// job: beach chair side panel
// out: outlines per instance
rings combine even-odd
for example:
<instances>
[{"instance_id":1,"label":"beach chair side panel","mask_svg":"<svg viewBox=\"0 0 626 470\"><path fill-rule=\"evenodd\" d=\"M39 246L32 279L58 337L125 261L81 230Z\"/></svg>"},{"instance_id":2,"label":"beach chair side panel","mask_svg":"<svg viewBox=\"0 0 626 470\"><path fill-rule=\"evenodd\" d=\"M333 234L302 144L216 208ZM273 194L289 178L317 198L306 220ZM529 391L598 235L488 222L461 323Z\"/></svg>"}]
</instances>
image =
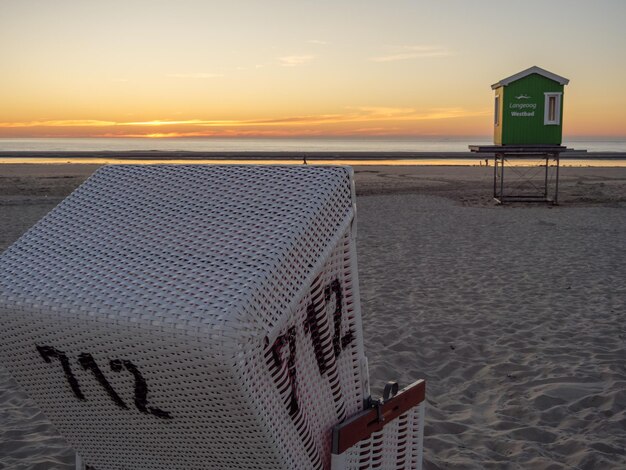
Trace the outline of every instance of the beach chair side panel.
<instances>
[{"instance_id":1,"label":"beach chair side panel","mask_svg":"<svg viewBox=\"0 0 626 470\"><path fill-rule=\"evenodd\" d=\"M354 262L354 242L348 229L316 275L308 291L298 304L294 312L274 335L265 339L265 375L254 380L265 381L270 393L253 395L259 398L255 409L262 410L265 416L262 420L269 424L269 432L287 447L292 447L287 468L329 468L332 428L339 422L363 409L364 400L369 395L367 368L362 346L362 332L359 303L356 297ZM281 400L278 407L275 402L277 396Z\"/></svg>"},{"instance_id":2,"label":"beach chair side panel","mask_svg":"<svg viewBox=\"0 0 626 470\"><path fill-rule=\"evenodd\" d=\"M250 408L246 389L232 386L240 380L234 376L236 365L199 342L187 338L162 336L128 325L111 325L82 318L65 318L46 312L5 308L0 313L4 316L5 334L0 350L4 357L11 356L10 369L13 375L86 462L97 469L117 468L150 469L203 469L209 461L211 468L283 468L284 462L279 444L273 445L265 433L265 427ZM258 347L240 359L248 362L262 360L262 348Z\"/></svg>"}]
</instances>

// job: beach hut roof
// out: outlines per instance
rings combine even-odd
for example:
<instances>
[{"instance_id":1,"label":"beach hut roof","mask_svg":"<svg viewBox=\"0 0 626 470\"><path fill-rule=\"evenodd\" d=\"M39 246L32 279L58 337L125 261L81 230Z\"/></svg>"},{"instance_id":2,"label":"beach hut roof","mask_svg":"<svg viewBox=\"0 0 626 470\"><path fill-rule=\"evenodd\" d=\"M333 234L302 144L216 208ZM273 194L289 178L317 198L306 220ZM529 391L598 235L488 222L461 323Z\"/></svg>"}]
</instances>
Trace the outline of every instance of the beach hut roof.
<instances>
[{"instance_id":1,"label":"beach hut roof","mask_svg":"<svg viewBox=\"0 0 626 470\"><path fill-rule=\"evenodd\" d=\"M509 85L509 84L532 74L538 74L557 82L561 85L565 85L569 83L569 79L563 77L550 72L537 66L533 66L516 74L503 79L496 83L491 86L494 90L500 87Z\"/></svg>"}]
</instances>

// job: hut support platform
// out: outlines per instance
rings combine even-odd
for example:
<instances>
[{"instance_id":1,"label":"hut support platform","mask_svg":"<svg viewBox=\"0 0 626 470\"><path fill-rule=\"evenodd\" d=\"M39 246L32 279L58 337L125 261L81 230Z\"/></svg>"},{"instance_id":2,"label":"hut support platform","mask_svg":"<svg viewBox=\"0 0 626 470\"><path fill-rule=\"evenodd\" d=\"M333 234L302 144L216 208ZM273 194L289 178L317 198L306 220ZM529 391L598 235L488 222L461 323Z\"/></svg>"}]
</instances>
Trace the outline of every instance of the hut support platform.
<instances>
[{"instance_id":1,"label":"hut support platform","mask_svg":"<svg viewBox=\"0 0 626 470\"><path fill-rule=\"evenodd\" d=\"M546 203L557 205L558 201L560 154L567 147L557 146L508 146L468 146L472 152L493 155L494 163L493 198L499 204L504 204L508 202L531 202ZM524 161L529 162L531 165L524 165ZM532 164L534 160L537 164Z\"/></svg>"}]
</instances>

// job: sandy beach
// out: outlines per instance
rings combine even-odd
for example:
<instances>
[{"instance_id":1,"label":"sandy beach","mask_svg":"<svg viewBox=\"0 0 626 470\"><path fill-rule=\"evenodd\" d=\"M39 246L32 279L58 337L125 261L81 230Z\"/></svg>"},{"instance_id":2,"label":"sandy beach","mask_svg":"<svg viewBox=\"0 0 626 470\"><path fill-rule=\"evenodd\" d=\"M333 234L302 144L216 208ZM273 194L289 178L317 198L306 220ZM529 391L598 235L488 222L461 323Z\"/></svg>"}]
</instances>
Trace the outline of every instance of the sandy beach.
<instances>
[{"instance_id":1,"label":"sandy beach","mask_svg":"<svg viewBox=\"0 0 626 470\"><path fill-rule=\"evenodd\" d=\"M421 377L427 380L427 409L424 448L424 469L626 469L626 168L562 168L559 206L516 204L496 207L492 198L493 175L491 167L431 166L371 166L355 167L358 217L358 254L365 341L373 393L379 393L386 380L398 380L401 386ZM0 166L0 253L97 169L97 164L4 164ZM0 365L0 469L73 469L74 453Z\"/></svg>"}]
</instances>

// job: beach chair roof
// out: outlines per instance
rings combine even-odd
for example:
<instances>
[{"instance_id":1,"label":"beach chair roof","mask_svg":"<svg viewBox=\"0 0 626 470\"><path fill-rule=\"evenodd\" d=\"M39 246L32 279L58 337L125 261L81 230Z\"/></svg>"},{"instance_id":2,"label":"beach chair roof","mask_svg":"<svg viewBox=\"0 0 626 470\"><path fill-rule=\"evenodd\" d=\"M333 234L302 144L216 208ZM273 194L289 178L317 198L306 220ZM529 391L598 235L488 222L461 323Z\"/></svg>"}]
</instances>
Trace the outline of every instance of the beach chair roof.
<instances>
[{"instance_id":1,"label":"beach chair roof","mask_svg":"<svg viewBox=\"0 0 626 470\"><path fill-rule=\"evenodd\" d=\"M7 250L0 261L0 295L25 308L43 306L61 312L77 311L117 322L131 322L172 332L206 336L224 333L237 323L238 334L253 333L265 335L280 322L281 312L286 312L310 285L317 268L352 222L354 214L351 170L345 167L292 166L121 165L103 167Z\"/></svg>"}]
</instances>

